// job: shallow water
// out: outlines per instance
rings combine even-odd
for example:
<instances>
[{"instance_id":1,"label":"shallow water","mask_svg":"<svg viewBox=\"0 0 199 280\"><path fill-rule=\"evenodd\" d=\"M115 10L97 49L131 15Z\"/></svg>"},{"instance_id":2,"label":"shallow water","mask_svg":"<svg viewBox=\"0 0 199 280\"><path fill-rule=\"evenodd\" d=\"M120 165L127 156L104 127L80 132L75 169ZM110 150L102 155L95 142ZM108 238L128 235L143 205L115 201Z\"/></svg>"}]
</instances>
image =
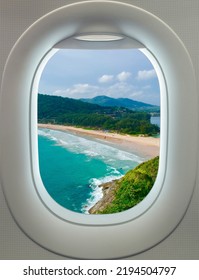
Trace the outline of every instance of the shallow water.
<instances>
[{"instance_id":1,"label":"shallow water","mask_svg":"<svg viewBox=\"0 0 199 280\"><path fill-rule=\"evenodd\" d=\"M59 131L44 129L39 129L38 141L39 145L39 162L41 178L47 191L55 201L64 207L75 212L88 213L88 211L102 196L102 190L98 186L103 183L122 177L127 171L133 168L143 161L142 158L130 153L121 150L99 141L93 139L81 137L70 133Z\"/></svg>"}]
</instances>

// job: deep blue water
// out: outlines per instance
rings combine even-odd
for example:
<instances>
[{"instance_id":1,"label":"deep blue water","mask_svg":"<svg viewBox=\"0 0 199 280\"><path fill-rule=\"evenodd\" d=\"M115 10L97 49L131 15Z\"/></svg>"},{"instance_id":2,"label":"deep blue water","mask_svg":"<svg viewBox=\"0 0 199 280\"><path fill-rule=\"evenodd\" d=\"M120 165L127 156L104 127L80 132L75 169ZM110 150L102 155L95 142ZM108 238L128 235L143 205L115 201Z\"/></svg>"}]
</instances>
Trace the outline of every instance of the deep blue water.
<instances>
[{"instance_id":1,"label":"deep blue water","mask_svg":"<svg viewBox=\"0 0 199 280\"><path fill-rule=\"evenodd\" d=\"M111 146L108 143L87 138L79 137L79 136L63 132L44 129L40 129L38 138L39 146L39 164L41 177L45 187L48 192L55 201L64 207L75 212L87 213L89 208L97 202L102 196L101 188L98 187L101 183L110 181L121 177L129 170L133 168L144 160L137 156L119 149Z\"/></svg>"}]
</instances>

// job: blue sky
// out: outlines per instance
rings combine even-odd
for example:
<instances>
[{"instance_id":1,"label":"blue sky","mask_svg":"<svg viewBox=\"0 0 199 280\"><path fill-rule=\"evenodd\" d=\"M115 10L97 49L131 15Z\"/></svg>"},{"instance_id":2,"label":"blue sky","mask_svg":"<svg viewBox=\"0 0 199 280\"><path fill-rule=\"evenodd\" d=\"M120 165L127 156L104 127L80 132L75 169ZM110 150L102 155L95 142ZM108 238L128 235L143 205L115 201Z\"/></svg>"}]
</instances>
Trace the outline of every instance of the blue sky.
<instances>
[{"instance_id":1,"label":"blue sky","mask_svg":"<svg viewBox=\"0 0 199 280\"><path fill-rule=\"evenodd\" d=\"M115 98L124 97L151 104L160 105L160 95L159 84L156 73L151 63L145 55L141 51L133 49L111 50L66 50L59 50L47 63L41 77L39 85L39 93L73 98L77 99L84 98L92 98L101 95L106 95Z\"/></svg>"}]
</instances>

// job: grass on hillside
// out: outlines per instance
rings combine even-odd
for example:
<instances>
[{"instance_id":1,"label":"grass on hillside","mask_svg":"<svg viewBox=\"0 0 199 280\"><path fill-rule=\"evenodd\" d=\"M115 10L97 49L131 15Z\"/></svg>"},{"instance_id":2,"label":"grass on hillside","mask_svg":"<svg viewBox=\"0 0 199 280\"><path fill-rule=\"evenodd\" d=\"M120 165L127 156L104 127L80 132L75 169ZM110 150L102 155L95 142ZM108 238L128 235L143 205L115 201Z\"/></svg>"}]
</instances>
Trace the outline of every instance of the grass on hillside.
<instances>
[{"instance_id":1,"label":"grass on hillside","mask_svg":"<svg viewBox=\"0 0 199 280\"><path fill-rule=\"evenodd\" d=\"M115 197L111 204L107 206L104 210L98 212L95 214L106 214L117 213L131 208L143 200L147 195L150 191L153 186L156 179L158 170L159 162L159 156L140 164L134 169L127 172L125 176L116 183L117 184L115 192Z\"/></svg>"}]
</instances>

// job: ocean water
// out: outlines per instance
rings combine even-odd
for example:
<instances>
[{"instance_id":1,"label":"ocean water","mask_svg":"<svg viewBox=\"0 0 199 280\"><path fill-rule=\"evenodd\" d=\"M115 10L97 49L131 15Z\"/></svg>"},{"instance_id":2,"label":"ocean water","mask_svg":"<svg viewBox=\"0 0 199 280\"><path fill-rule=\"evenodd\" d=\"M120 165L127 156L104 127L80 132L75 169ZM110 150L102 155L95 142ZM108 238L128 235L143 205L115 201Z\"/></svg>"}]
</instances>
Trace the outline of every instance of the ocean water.
<instances>
[{"instance_id":1,"label":"ocean water","mask_svg":"<svg viewBox=\"0 0 199 280\"><path fill-rule=\"evenodd\" d=\"M154 124L159 126L160 128L160 116L152 116L150 120L151 124Z\"/></svg>"},{"instance_id":2,"label":"ocean water","mask_svg":"<svg viewBox=\"0 0 199 280\"><path fill-rule=\"evenodd\" d=\"M89 209L102 197L102 191L99 186L103 183L121 178L127 171L135 167L145 159L121 150L103 141L81 137L74 134L58 131L46 129L39 129L38 133L39 155L39 165L41 177L44 185L47 191L55 201L67 209L77 212L87 214Z\"/></svg>"}]
</instances>

